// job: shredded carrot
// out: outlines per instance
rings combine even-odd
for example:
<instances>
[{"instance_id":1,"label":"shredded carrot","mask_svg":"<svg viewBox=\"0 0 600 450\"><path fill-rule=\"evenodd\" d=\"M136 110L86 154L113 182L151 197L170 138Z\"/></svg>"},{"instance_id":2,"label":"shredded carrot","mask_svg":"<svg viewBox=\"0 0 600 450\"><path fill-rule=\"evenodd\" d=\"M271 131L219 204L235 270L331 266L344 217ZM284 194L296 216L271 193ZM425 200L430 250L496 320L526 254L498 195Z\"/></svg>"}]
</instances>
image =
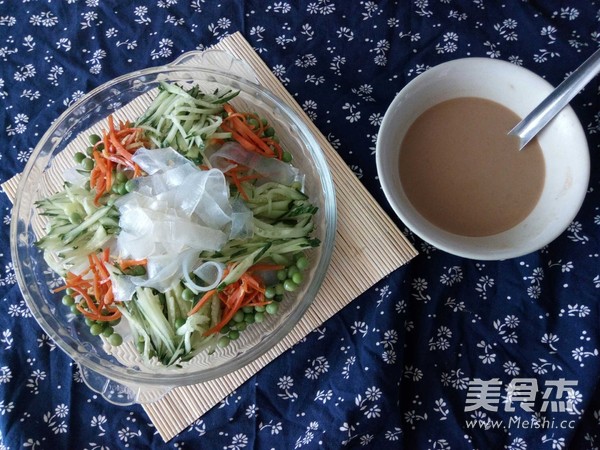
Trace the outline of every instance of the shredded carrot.
<instances>
[{"instance_id":1,"label":"shredded carrot","mask_svg":"<svg viewBox=\"0 0 600 450\"><path fill-rule=\"evenodd\" d=\"M207 291L200 299L192 309L188 312L188 316L190 316L194 314L199 311L204 304L217 292L215 288L211 290Z\"/></svg>"},{"instance_id":2,"label":"shredded carrot","mask_svg":"<svg viewBox=\"0 0 600 450\"><path fill-rule=\"evenodd\" d=\"M65 285L53 290L56 292L70 288L74 293L73 297L77 300L76 308L86 317L96 321L109 321L114 320L120 317L121 313L114 303L116 301L114 294L109 272L105 264L109 259L109 249L105 249L100 253L93 253L88 256L89 267L78 275L69 272L65 279Z\"/></svg>"},{"instance_id":3,"label":"shredded carrot","mask_svg":"<svg viewBox=\"0 0 600 450\"><path fill-rule=\"evenodd\" d=\"M129 122L120 122L119 127L115 127L113 116L111 114L107 119L108 129L103 132L102 139L94 145L92 154L95 164L90 174L90 183L96 192L94 201L97 206L101 197L112 188L114 182L113 177L113 169L128 169L133 172L132 176L137 177L141 175L141 170L137 164L132 160L132 156L138 149L149 145L148 141L145 137L142 129L136 127L132 127Z\"/></svg>"},{"instance_id":4,"label":"shredded carrot","mask_svg":"<svg viewBox=\"0 0 600 450\"><path fill-rule=\"evenodd\" d=\"M251 270L248 270L236 281L226 286L222 289L218 291L210 291L204 295L189 314L197 312L204 303L216 293L223 306L223 312L221 320L215 325L204 333L206 335L217 333L227 324L240 309L246 306L259 306L269 304L265 297L265 287L261 278L253 274Z\"/></svg>"},{"instance_id":5,"label":"shredded carrot","mask_svg":"<svg viewBox=\"0 0 600 450\"><path fill-rule=\"evenodd\" d=\"M265 127L260 119L256 114L248 113L239 113L229 104L224 104L224 110L228 113L221 125L222 130L232 134L232 138L240 144L245 149L262 155L262 156L282 159L283 153L280 144L270 137L265 135ZM255 125L251 124L249 119L253 119Z\"/></svg>"},{"instance_id":6,"label":"shredded carrot","mask_svg":"<svg viewBox=\"0 0 600 450\"><path fill-rule=\"evenodd\" d=\"M282 264L273 264L263 263L261 264L256 264L250 267L248 270L250 273L258 271L274 271L284 269L286 266Z\"/></svg>"},{"instance_id":7,"label":"shredded carrot","mask_svg":"<svg viewBox=\"0 0 600 450\"><path fill-rule=\"evenodd\" d=\"M223 131L231 133L232 139L238 143L241 147L250 152L256 153L264 157L274 158L281 160L283 157L283 151L279 143L271 137L265 134L266 127L258 115L251 113L241 113L236 111L233 106L226 103L223 107L227 115L223 120L221 127ZM258 179L263 177L259 174L255 173L242 165L238 165L226 171L226 175L237 189L243 199L248 200L248 196L243 187L244 182Z\"/></svg>"},{"instance_id":8,"label":"shredded carrot","mask_svg":"<svg viewBox=\"0 0 600 450\"><path fill-rule=\"evenodd\" d=\"M147 265L147 259L145 258L137 260L133 259L120 259L118 262L120 269L123 270L133 266L143 266Z\"/></svg>"},{"instance_id":9,"label":"shredded carrot","mask_svg":"<svg viewBox=\"0 0 600 450\"><path fill-rule=\"evenodd\" d=\"M240 166L236 166L225 173L229 177L244 200L248 201L249 198L242 184L242 180L240 176L239 177Z\"/></svg>"}]
</instances>

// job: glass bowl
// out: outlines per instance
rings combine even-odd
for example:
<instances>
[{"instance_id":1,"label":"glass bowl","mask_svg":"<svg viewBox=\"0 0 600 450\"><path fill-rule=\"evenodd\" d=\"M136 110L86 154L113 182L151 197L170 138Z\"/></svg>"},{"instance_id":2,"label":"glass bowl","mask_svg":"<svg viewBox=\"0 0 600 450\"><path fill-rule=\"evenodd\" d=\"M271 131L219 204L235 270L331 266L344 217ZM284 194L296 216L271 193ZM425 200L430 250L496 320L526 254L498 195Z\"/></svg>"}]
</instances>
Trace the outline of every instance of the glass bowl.
<instances>
[{"instance_id":1,"label":"glass bowl","mask_svg":"<svg viewBox=\"0 0 600 450\"><path fill-rule=\"evenodd\" d=\"M271 349L294 327L312 303L326 274L334 244L336 209L333 181L324 155L317 141L301 118L278 97L252 80L253 74L244 63L230 58L225 66L215 63L214 52L210 57L194 54L179 59L175 64L138 71L117 78L93 90L63 113L52 125L37 145L22 175L16 197L10 234L12 255L19 285L29 308L41 327L78 365L86 384L112 402L119 404L144 403L155 401L172 388L216 379L239 369ZM86 148L88 135L105 127L107 117L111 114L135 118L142 113L153 98L160 82L178 83L183 86L200 85L206 92L215 87L227 87L241 91L232 104L240 109L252 110L267 118L278 133L282 144L294 157L294 164L305 176L305 192L318 208L313 236L321 241L320 246L307 251L310 264L298 289L286 295L276 315L268 315L264 322L251 325L225 348L217 348L213 353L203 352L177 368L145 363L138 355L126 328L119 330L124 338L123 346L111 347L106 341L90 334L90 330L81 317L75 317L61 302L62 294L52 290L63 283L46 263L41 252L33 243L41 237L44 224L35 203L62 188L64 170L73 165L73 152Z\"/></svg>"}]
</instances>

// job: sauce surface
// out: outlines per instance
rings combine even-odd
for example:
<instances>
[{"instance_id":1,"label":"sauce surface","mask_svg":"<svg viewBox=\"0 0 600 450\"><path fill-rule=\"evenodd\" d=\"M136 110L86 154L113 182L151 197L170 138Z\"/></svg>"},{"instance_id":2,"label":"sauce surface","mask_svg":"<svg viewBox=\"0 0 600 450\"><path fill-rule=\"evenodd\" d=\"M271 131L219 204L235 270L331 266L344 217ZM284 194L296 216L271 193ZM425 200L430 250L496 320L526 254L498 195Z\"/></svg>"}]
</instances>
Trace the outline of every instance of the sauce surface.
<instances>
[{"instance_id":1,"label":"sauce surface","mask_svg":"<svg viewBox=\"0 0 600 450\"><path fill-rule=\"evenodd\" d=\"M518 150L517 138L506 135L519 121L520 117L507 108L490 100L473 97L463 97L442 102L425 111L410 127L401 145L399 159L399 171L403 188L412 205L429 221L448 232L465 236L488 236L508 230L525 219L539 200L544 185L545 167L542 151L536 139L529 143L522 151Z\"/></svg>"}]
</instances>

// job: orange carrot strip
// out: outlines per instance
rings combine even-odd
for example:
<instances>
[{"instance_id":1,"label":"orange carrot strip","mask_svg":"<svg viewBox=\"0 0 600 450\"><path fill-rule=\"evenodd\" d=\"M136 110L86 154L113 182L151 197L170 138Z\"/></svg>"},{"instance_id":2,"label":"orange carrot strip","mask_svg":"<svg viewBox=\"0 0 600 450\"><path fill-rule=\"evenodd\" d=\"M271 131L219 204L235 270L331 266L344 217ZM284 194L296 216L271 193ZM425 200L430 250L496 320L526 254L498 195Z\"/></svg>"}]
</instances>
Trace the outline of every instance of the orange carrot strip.
<instances>
[{"instance_id":1,"label":"orange carrot strip","mask_svg":"<svg viewBox=\"0 0 600 450\"><path fill-rule=\"evenodd\" d=\"M205 332L204 335L208 335L213 334L220 331L233 317L237 311L241 308L241 304L244 297L240 295L236 297L235 302L232 307L227 310L223 317L221 321L210 329Z\"/></svg>"},{"instance_id":2,"label":"orange carrot strip","mask_svg":"<svg viewBox=\"0 0 600 450\"><path fill-rule=\"evenodd\" d=\"M123 157L128 161L133 164L136 164L132 161L131 156L132 156L130 152L129 153L113 133L110 136L110 142L112 143L117 154L122 156Z\"/></svg>"},{"instance_id":3,"label":"orange carrot strip","mask_svg":"<svg viewBox=\"0 0 600 450\"><path fill-rule=\"evenodd\" d=\"M194 314L199 311L204 304L216 293L216 289L212 289L212 290L207 291L200 299L192 309L188 312L188 316L190 316Z\"/></svg>"},{"instance_id":4,"label":"orange carrot strip","mask_svg":"<svg viewBox=\"0 0 600 450\"><path fill-rule=\"evenodd\" d=\"M243 199L247 201L249 198L242 185L241 182L237 176L237 174L234 170L233 172L229 171L227 172L231 172L230 177Z\"/></svg>"},{"instance_id":5,"label":"orange carrot strip","mask_svg":"<svg viewBox=\"0 0 600 450\"><path fill-rule=\"evenodd\" d=\"M66 284L65 285L58 287L52 290L53 293L57 293L70 288L70 286Z\"/></svg>"},{"instance_id":6,"label":"orange carrot strip","mask_svg":"<svg viewBox=\"0 0 600 450\"><path fill-rule=\"evenodd\" d=\"M235 141L239 143L245 150L255 152L256 150L256 145L251 142L251 141L247 139L234 129L231 129L232 137Z\"/></svg>"},{"instance_id":7,"label":"orange carrot strip","mask_svg":"<svg viewBox=\"0 0 600 450\"><path fill-rule=\"evenodd\" d=\"M120 269L124 270L132 266L136 266L145 265L147 264L147 259L141 259L137 260L131 259L124 259L118 261Z\"/></svg>"},{"instance_id":8,"label":"orange carrot strip","mask_svg":"<svg viewBox=\"0 0 600 450\"><path fill-rule=\"evenodd\" d=\"M273 302L269 301L260 301L254 302L254 301L246 304L245 306L254 306L252 307L261 306L265 306Z\"/></svg>"},{"instance_id":9,"label":"orange carrot strip","mask_svg":"<svg viewBox=\"0 0 600 450\"><path fill-rule=\"evenodd\" d=\"M71 288L80 295L85 300L86 304L89 309L90 310L97 313L97 308L95 304L87 292L86 293L83 289L76 287Z\"/></svg>"},{"instance_id":10,"label":"orange carrot strip","mask_svg":"<svg viewBox=\"0 0 600 450\"><path fill-rule=\"evenodd\" d=\"M285 268L286 266L282 264L273 264L264 263L260 264L256 264L252 266L248 269L248 272L262 271L266 271L270 270L272 271L281 270Z\"/></svg>"},{"instance_id":11,"label":"orange carrot strip","mask_svg":"<svg viewBox=\"0 0 600 450\"><path fill-rule=\"evenodd\" d=\"M121 313L118 309L113 312L113 313L108 315L98 314L95 318L96 321L106 322L118 319L122 315Z\"/></svg>"},{"instance_id":12,"label":"orange carrot strip","mask_svg":"<svg viewBox=\"0 0 600 450\"><path fill-rule=\"evenodd\" d=\"M243 287L245 285L251 288L253 290L259 292L264 292L264 288L262 285L262 283L257 280L257 278L251 276L247 273L245 273L241 278Z\"/></svg>"},{"instance_id":13,"label":"orange carrot strip","mask_svg":"<svg viewBox=\"0 0 600 450\"><path fill-rule=\"evenodd\" d=\"M104 297L104 302L106 305L110 305L113 304L114 300L114 294L112 284L112 282L109 286L105 296Z\"/></svg>"},{"instance_id":14,"label":"orange carrot strip","mask_svg":"<svg viewBox=\"0 0 600 450\"><path fill-rule=\"evenodd\" d=\"M228 114L232 114L236 112L236 111L231 104L227 103L226 102L223 106L223 108Z\"/></svg>"}]
</instances>

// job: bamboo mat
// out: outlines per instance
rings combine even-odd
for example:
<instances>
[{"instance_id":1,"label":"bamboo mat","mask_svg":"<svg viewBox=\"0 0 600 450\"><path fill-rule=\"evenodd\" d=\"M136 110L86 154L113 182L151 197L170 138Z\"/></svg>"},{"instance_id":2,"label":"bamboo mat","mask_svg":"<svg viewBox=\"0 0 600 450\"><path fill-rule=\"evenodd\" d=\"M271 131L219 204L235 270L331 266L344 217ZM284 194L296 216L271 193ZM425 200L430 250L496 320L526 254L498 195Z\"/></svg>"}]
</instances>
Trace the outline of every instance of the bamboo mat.
<instances>
[{"instance_id":1,"label":"bamboo mat","mask_svg":"<svg viewBox=\"0 0 600 450\"><path fill-rule=\"evenodd\" d=\"M216 380L173 389L160 400L143 406L162 438L167 442L191 424L270 362L332 316L381 279L413 258L417 252L351 171L339 155L315 126L290 94L269 69L241 34L236 33L225 38L213 48L225 51L247 63L254 71L259 84L267 88L284 100L306 123L323 149L334 179L337 203L337 222L336 241L329 270L316 299L303 317L287 336L267 353L235 372ZM2 188L12 201L16 193L19 175L2 184Z\"/></svg>"}]
</instances>

